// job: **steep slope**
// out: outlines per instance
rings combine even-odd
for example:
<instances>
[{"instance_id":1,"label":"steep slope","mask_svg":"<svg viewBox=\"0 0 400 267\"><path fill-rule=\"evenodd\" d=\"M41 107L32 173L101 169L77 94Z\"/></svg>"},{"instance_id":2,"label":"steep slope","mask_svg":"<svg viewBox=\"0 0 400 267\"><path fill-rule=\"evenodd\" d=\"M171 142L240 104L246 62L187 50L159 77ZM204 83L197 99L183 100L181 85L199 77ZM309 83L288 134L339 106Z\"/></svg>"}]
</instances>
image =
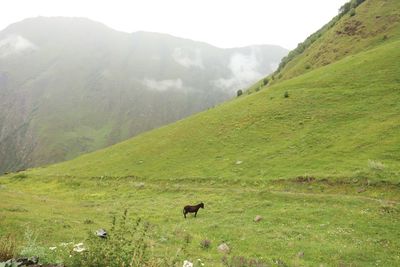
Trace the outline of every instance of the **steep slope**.
<instances>
[{"instance_id":1,"label":"steep slope","mask_svg":"<svg viewBox=\"0 0 400 267\"><path fill-rule=\"evenodd\" d=\"M369 162L374 161L383 163L389 172L386 178L396 180L399 169L400 141L399 129L400 111L398 103L400 99L399 82L400 58L399 41L392 41L365 52L344 59L340 61L248 96L243 97L176 123L141 135L123 143L83 156L71 161L28 172L36 175L89 177L96 176L135 176L153 178L180 178L191 177L225 179L271 179L281 177L288 178L306 174L321 177L345 177L361 175L367 175ZM288 92L289 98L284 97L284 92Z\"/></svg>"},{"instance_id":2,"label":"steep slope","mask_svg":"<svg viewBox=\"0 0 400 267\"><path fill-rule=\"evenodd\" d=\"M233 49L222 49L206 44L162 34L141 32L131 34L114 31L99 23L79 18L48 18L40 17L27 20L11 25L0 33L0 172L8 171L60 161L113 144L142 132L177 120L217 104L233 96L236 90L245 86L273 70L286 50L276 46L256 46Z\"/></svg>"},{"instance_id":3,"label":"steep slope","mask_svg":"<svg viewBox=\"0 0 400 267\"><path fill-rule=\"evenodd\" d=\"M363 1L357 0L351 0L340 9L341 13L336 17L302 43L286 57L282 61L278 70L274 75L274 82L285 80L337 61L345 57L373 47L389 40L395 40L400 38L400 2L393 0L382 1L370 0ZM351 8L352 4L356 8Z\"/></svg>"}]
</instances>

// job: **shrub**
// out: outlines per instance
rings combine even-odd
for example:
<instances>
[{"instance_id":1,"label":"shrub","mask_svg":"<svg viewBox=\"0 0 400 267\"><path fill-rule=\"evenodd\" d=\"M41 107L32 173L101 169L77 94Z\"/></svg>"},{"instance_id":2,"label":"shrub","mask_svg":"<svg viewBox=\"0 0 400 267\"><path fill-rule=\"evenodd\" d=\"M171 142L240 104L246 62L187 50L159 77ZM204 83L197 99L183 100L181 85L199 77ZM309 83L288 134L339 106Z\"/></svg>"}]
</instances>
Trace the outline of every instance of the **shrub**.
<instances>
[{"instance_id":1,"label":"shrub","mask_svg":"<svg viewBox=\"0 0 400 267\"><path fill-rule=\"evenodd\" d=\"M376 171L383 171L385 169L385 165L382 163L378 161L370 160L368 160L368 166L371 170Z\"/></svg>"},{"instance_id":2,"label":"shrub","mask_svg":"<svg viewBox=\"0 0 400 267\"><path fill-rule=\"evenodd\" d=\"M339 10L340 15L343 15L347 13L350 9L352 4L351 5L351 1L349 2L348 2L341 6Z\"/></svg>"},{"instance_id":3,"label":"shrub","mask_svg":"<svg viewBox=\"0 0 400 267\"><path fill-rule=\"evenodd\" d=\"M351 0L343 5L339 10L339 15L342 16L348 13L349 12L353 12L351 11L354 10L354 14L355 16L355 8L359 6L359 5L365 1L366 0ZM350 16L354 16L352 15L350 13Z\"/></svg>"},{"instance_id":4,"label":"shrub","mask_svg":"<svg viewBox=\"0 0 400 267\"><path fill-rule=\"evenodd\" d=\"M380 212L384 214L387 214L398 213L398 209L396 207L393 203L389 203L385 202L386 203L382 203L380 208Z\"/></svg>"},{"instance_id":5,"label":"shrub","mask_svg":"<svg viewBox=\"0 0 400 267\"><path fill-rule=\"evenodd\" d=\"M350 16L354 16L356 13L355 9L353 8L352 8L349 13Z\"/></svg>"},{"instance_id":6,"label":"shrub","mask_svg":"<svg viewBox=\"0 0 400 267\"><path fill-rule=\"evenodd\" d=\"M264 78L263 81L263 85L265 86L269 83L269 79L268 78Z\"/></svg>"},{"instance_id":7,"label":"shrub","mask_svg":"<svg viewBox=\"0 0 400 267\"><path fill-rule=\"evenodd\" d=\"M46 253L46 249L38 244L37 239L38 235L32 230L29 228L25 231L24 236L24 242L23 246L20 251L21 256L27 257L31 257L36 256L34 257L44 258Z\"/></svg>"},{"instance_id":8,"label":"shrub","mask_svg":"<svg viewBox=\"0 0 400 267\"><path fill-rule=\"evenodd\" d=\"M210 248L211 245L211 241L207 239L205 239L200 242L200 246L201 248L206 249Z\"/></svg>"},{"instance_id":9,"label":"shrub","mask_svg":"<svg viewBox=\"0 0 400 267\"><path fill-rule=\"evenodd\" d=\"M15 175L11 178L21 180L26 178L29 176L23 173L21 173L16 175Z\"/></svg>"},{"instance_id":10,"label":"shrub","mask_svg":"<svg viewBox=\"0 0 400 267\"><path fill-rule=\"evenodd\" d=\"M80 244L79 250L72 251L72 257L67 257L64 262L66 266L85 266L89 267L94 266L98 267L107 266L174 266L178 260L176 254L173 258L164 257L162 258L151 255L148 249L150 241L150 224L142 221L140 218L135 221L128 220L127 211L125 211L121 219L118 222L114 217L111 228L108 232L108 236L104 239L97 237L94 233L90 232L86 241Z\"/></svg>"},{"instance_id":11,"label":"shrub","mask_svg":"<svg viewBox=\"0 0 400 267\"><path fill-rule=\"evenodd\" d=\"M183 237L184 242L187 244L191 243L192 239L192 238L191 234L187 233L185 233Z\"/></svg>"},{"instance_id":12,"label":"shrub","mask_svg":"<svg viewBox=\"0 0 400 267\"><path fill-rule=\"evenodd\" d=\"M243 92L240 88L237 92L237 97L241 96L243 93Z\"/></svg>"},{"instance_id":13,"label":"shrub","mask_svg":"<svg viewBox=\"0 0 400 267\"><path fill-rule=\"evenodd\" d=\"M288 91L285 91L284 96L284 98L288 98L289 96L289 95Z\"/></svg>"},{"instance_id":14,"label":"shrub","mask_svg":"<svg viewBox=\"0 0 400 267\"><path fill-rule=\"evenodd\" d=\"M15 236L7 235L0 238L0 262L2 261L6 261L13 258L15 256L16 250L16 241L14 237Z\"/></svg>"}]
</instances>

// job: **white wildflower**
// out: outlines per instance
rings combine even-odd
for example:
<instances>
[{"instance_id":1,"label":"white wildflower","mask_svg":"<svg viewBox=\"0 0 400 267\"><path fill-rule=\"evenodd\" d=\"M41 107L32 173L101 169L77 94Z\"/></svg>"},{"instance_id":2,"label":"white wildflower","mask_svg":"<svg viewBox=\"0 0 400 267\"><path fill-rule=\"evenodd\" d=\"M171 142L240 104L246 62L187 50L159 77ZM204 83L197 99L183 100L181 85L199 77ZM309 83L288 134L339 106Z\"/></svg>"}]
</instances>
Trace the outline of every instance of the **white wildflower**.
<instances>
[{"instance_id":1,"label":"white wildflower","mask_svg":"<svg viewBox=\"0 0 400 267\"><path fill-rule=\"evenodd\" d=\"M66 247L73 244L73 242L64 242L60 243L60 246Z\"/></svg>"}]
</instances>

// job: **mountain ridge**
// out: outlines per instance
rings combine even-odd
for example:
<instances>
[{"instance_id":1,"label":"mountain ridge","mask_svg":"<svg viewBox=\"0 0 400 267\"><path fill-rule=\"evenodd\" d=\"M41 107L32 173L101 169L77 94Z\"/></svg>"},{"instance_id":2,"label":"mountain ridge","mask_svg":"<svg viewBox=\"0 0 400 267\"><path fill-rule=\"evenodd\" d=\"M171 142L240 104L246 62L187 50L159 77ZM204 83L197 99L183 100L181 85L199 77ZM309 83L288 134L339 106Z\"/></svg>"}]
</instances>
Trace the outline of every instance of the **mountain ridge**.
<instances>
[{"instance_id":1,"label":"mountain ridge","mask_svg":"<svg viewBox=\"0 0 400 267\"><path fill-rule=\"evenodd\" d=\"M72 158L80 154L110 145L138 134L213 106L233 96L236 90L272 71L271 62L277 63L287 50L271 47L271 54L268 46L230 50L220 49L207 44L161 34L149 33L133 34L114 31L105 25L82 18L75 19L62 17L52 18L41 17L29 19L11 25L0 33L0 108L0 140L8 140L0 143L0 172L22 169Z\"/></svg>"}]
</instances>

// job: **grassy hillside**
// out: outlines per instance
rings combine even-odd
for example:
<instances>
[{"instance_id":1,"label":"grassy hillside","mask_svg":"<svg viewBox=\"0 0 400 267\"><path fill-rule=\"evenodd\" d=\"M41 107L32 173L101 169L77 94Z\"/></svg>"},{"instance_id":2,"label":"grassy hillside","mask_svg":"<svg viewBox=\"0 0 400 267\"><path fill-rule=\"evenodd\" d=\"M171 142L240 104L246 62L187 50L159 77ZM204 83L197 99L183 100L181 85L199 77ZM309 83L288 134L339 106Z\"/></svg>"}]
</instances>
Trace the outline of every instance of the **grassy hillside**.
<instances>
[{"instance_id":1,"label":"grassy hillside","mask_svg":"<svg viewBox=\"0 0 400 267\"><path fill-rule=\"evenodd\" d=\"M400 39L394 37L329 64L242 96L201 113L149 132L105 149L81 156L66 162L7 175L0 178L0 215L0 236L12 233L25 249L29 243L23 236L33 231L37 234L36 254L41 252L43 262L57 261L60 242L88 243L85 236L100 228L111 229L112 216L121 216L124 209L128 209L133 218L143 218L150 225L147 245L152 256L170 258L183 246L178 256L180 267L184 259L201 266L244 266L243 262L256 259L268 266L399 266L400 228L400 117ZM201 202L206 204L196 218L183 219L182 206ZM224 257L216 248L225 241L232 251ZM264 218L257 223L252 220L259 214ZM211 243L208 248L200 245L206 240ZM364 4L375 4L380 1L368 1ZM50 250L50 246L58 246L55 252ZM392 0L381 3L397 4Z\"/></svg>"},{"instance_id":2,"label":"grassy hillside","mask_svg":"<svg viewBox=\"0 0 400 267\"><path fill-rule=\"evenodd\" d=\"M236 90L273 71L269 65L277 64L287 51L281 47L264 45L230 49L222 49L203 43L163 34L142 32L126 33L115 31L102 24L81 18L50 18L40 17L25 20L11 25L0 33L0 173L62 161L114 144L143 132L175 121L213 106L234 96ZM246 74L241 76L237 69L246 69Z\"/></svg>"},{"instance_id":3,"label":"grassy hillside","mask_svg":"<svg viewBox=\"0 0 400 267\"><path fill-rule=\"evenodd\" d=\"M40 176L66 175L91 177L96 176L127 176L131 175L150 178L174 178L197 177L223 179L261 179L288 178L306 174L319 177L345 177L363 175L368 168L369 160L384 162L388 170L399 171L400 139L398 122L400 118L398 76L400 65L399 41L393 41L366 52L344 59L339 62L316 70L302 76L250 95L241 97L218 107L173 124L142 135L106 149L82 156L67 162L33 170L28 173ZM387 179L398 180L397 175L388 173ZM287 90L289 98L283 97Z\"/></svg>"},{"instance_id":4,"label":"grassy hillside","mask_svg":"<svg viewBox=\"0 0 400 267\"><path fill-rule=\"evenodd\" d=\"M348 56L373 47L389 40L395 40L399 38L400 34L400 2L395 0L380 1L374 0L366 0L354 9L336 17L322 28L311 36L304 42L299 44L298 48L289 54L288 58L283 60L279 69L274 75L275 82L291 78L336 61Z\"/></svg>"},{"instance_id":5,"label":"grassy hillside","mask_svg":"<svg viewBox=\"0 0 400 267\"><path fill-rule=\"evenodd\" d=\"M40 246L48 253L42 259L54 260L55 254L48 251L47 246L57 246L61 242L84 242L85 233L103 227L110 229L111 216L118 216L127 207L134 218L140 217L151 223L151 250L153 255L169 257L183 244L188 248L179 254L181 260L201 261L212 266L222 265L221 255L216 248L221 242L227 242L232 249L229 260L236 256L257 259L273 265L374 266L395 266L400 263L397 254L400 244L397 230L400 226L399 196L400 146L399 124L400 112L398 104L400 97L398 72L400 68L399 41L393 41L253 94L245 96L171 125L149 132L117 145L59 164L1 177L0 197L5 200L0 205L0 233L14 233L20 238L27 229L36 229ZM206 208L200 211L198 218L182 219L181 206L200 201L206 202ZM211 248L201 248L200 243L206 239L211 242ZM259 223L251 221L257 213L265 218Z\"/></svg>"}]
</instances>

